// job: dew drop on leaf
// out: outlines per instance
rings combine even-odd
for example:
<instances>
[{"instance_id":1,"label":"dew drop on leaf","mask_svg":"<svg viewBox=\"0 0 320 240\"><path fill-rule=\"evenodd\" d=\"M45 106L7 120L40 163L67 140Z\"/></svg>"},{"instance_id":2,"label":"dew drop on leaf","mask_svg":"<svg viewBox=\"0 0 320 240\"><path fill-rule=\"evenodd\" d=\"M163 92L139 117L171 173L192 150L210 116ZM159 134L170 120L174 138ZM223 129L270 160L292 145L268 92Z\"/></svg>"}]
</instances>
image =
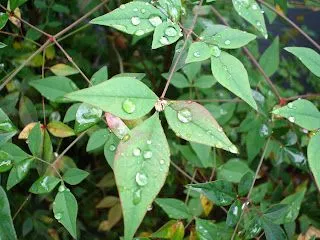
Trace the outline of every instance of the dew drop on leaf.
<instances>
[{"instance_id":1,"label":"dew drop on leaf","mask_svg":"<svg viewBox=\"0 0 320 240\"><path fill-rule=\"evenodd\" d=\"M135 179L137 184L140 186L144 186L148 183L148 179L146 175L143 173L138 172L136 175Z\"/></svg>"},{"instance_id":2,"label":"dew drop on leaf","mask_svg":"<svg viewBox=\"0 0 320 240\"><path fill-rule=\"evenodd\" d=\"M147 140L147 144L150 145L152 144L152 141L151 140Z\"/></svg>"},{"instance_id":3,"label":"dew drop on leaf","mask_svg":"<svg viewBox=\"0 0 320 240\"><path fill-rule=\"evenodd\" d=\"M229 40L225 40L224 44L225 42L225 45L230 45L231 43L231 41Z\"/></svg>"},{"instance_id":4,"label":"dew drop on leaf","mask_svg":"<svg viewBox=\"0 0 320 240\"><path fill-rule=\"evenodd\" d=\"M153 209L152 205L149 205L147 209L147 211L151 211Z\"/></svg>"},{"instance_id":5,"label":"dew drop on leaf","mask_svg":"<svg viewBox=\"0 0 320 240\"><path fill-rule=\"evenodd\" d=\"M166 27L165 33L167 36L172 37L176 36L177 34L177 32L175 28L173 27L168 27L167 29Z\"/></svg>"},{"instance_id":6,"label":"dew drop on leaf","mask_svg":"<svg viewBox=\"0 0 320 240\"><path fill-rule=\"evenodd\" d=\"M146 151L145 151L143 155L144 159L148 159L152 158L152 154L153 156L152 151L148 151L150 150Z\"/></svg>"},{"instance_id":7,"label":"dew drop on leaf","mask_svg":"<svg viewBox=\"0 0 320 240\"><path fill-rule=\"evenodd\" d=\"M163 165L165 161L162 159L160 161L161 166L162 165Z\"/></svg>"},{"instance_id":8,"label":"dew drop on leaf","mask_svg":"<svg viewBox=\"0 0 320 240\"><path fill-rule=\"evenodd\" d=\"M141 189L139 189L133 192L133 200L132 200L134 205L136 205L140 203L141 201Z\"/></svg>"},{"instance_id":9,"label":"dew drop on leaf","mask_svg":"<svg viewBox=\"0 0 320 240\"><path fill-rule=\"evenodd\" d=\"M124 4L120 5L119 9L120 8L121 9L125 9L125 5Z\"/></svg>"},{"instance_id":10,"label":"dew drop on leaf","mask_svg":"<svg viewBox=\"0 0 320 240\"><path fill-rule=\"evenodd\" d=\"M296 122L295 121L295 118L292 116L291 116L287 119L292 123Z\"/></svg>"},{"instance_id":11,"label":"dew drop on leaf","mask_svg":"<svg viewBox=\"0 0 320 240\"><path fill-rule=\"evenodd\" d=\"M219 47L217 46L213 46L211 49L211 55L215 57L219 57L221 55L221 51Z\"/></svg>"},{"instance_id":12,"label":"dew drop on leaf","mask_svg":"<svg viewBox=\"0 0 320 240\"><path fill-rule=\"evenodd\" d=\"M288 103L287 107L288 105L288 108L293 109L293 105L290 101L290 103Z\"/></svg>"},{"instance_id":13,"label":"dew drop on leaf","mask_svg":"<svg viewBox=\"0 0 320 240\"><path fill-rule=\"evenodd\" d=\"M136 26L140 24L141 21L139 17L134 16L134 17L131 18L131 23Z\"/></svg>"},{"instance_id":14,"label":"dew drop on leaf","mask_svg":"<svg viewBox=\"0 0 320 240\"><path fill-rule=\"evenodd\" d=\"M135 33L135 35L140 36L142 36L145 32L144 31L140 29L141 30L137 30Z\"/></svg>"},{"instance_id":15,"label":"dew drop on leaf","mask_svg":"<svg viewBox=\"0 0 320 240\"><path fill-rule=\"evenodd\" d=\"M58 189L59 192L62 192L66 190L66 187L64 185L60 185Z\"/></svg>"},{"instance_id":16,"label":"dew drop on leaf","mask_svg":"<svg viewBox=\"0 0 320 240\"><path fill-rule=\"evenodd\" d=\"M257 26L261 26L261 24L258 20L256 23Z\"/></svg>"},{"instance_id":17,"label":"dew drop on leaf","mask_svg":"<svg viewBox=\"0 0 320 240\"><path fill-rule=\"evenodd\" d=\"M197 58L201 56L200 52L199 51L196 51L196 53L195 51L193 55L195 55L193 56Z\"/></svg>"},{"instance_id":18,"label":"dew drop on leaf","mask_svg":"<svg viewBox=\"0 0 320 240\"><path fill-rule=\"evenodd\" d=\"M134 112L136 107L136 105L129 99L127 99L123 102L122 107L125 112L130 114Z\"/></svg>"},{"instance_id":19,"label":"dew drop on leaf","mask_svg":"<svg viewBox=\"0 0 320 240\"><path fill-rule=\"evenodd\" d=\"M133 156L136 156L137 157L141 155L141 151L140 148L135 148L133 151Z\"/></svg>"},{"instance_id":20,"label":"dew drop on leaf","mask_svg":"<svg viewBox=\"0 0 320 240\"><path fill-rule=\"evenodd\" d=\"M192 114L190 110L186 108L182 108L184 109L179 110L177 114L177 116L180 122L181 121L183 123L187 123L191 121L192 121Z\"/></svg>"},{"instance_id":21,"label":"dew drop on leaf","mask_svg":"<svg viewBox=\"0 0 320 240\"><path fill-rule=\"evenodd\" d=\"M155 27L161 24L162 23L162 19L158 16L152 16L154 17L150 17L149 20L149 21L151 24L152 25Z\"/></svg>"},{"instance_id":22,"label":"dew drop on leaf","mask_svg":"<svg viewBox=\"0 0 320 240\"><path fill-rule=\"evenodd\" d=\"M159 40L162 45L168 45L169 43L168 39L165 37L161 37L160 40Z\"/></svg>"},{"instance_id":23,"label":"dew drop on leaf","mask_svg":"<svg viewBox=\"0 0 320 240\"><path fill-rule=\"evenodd\" d=\"M111 144L109 147L109 150L113 152L113 150L114 152L116 148L115 145Z\"/></svg>"},{"instance_id":24,"label":"dew drop on leaf","mask_svg":"<svg viewBox=\"0 0 320 240\"><path fill-rule=\"evenodd\" d=\"M141 13L143 13L143 14L147 11L145 9L141 9Z\"/></svg>"},{"instance_id":25,"label":"dew drop on leaf","mask_svg":"<svg viewBox=\"0 0 320 240\"><path fill-rule=\"evenodd\" d=\"M61 213L57 213L54 215L55 219L57 219L58 221L62 218L62 214Z\"/></svg>"}]
</instances>

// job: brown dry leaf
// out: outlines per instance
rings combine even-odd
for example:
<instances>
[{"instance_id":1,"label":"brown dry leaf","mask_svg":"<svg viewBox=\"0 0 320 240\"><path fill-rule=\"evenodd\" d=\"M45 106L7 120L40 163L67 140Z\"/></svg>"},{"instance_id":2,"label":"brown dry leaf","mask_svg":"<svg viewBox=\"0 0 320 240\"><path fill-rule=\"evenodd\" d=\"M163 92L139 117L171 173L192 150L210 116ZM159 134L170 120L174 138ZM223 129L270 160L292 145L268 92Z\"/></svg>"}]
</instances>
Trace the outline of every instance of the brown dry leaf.
<instances>
[{"instance_id":1,"label":"brown dry leaf","mask_svg":"<svg viewBox=\"0 0 320 240\"><path fill-rule=\"evenodd\" d=\"M37 123L38 122L33 122L31 123L30 123L24 127L24 128L20 133L18 137L18 139L25 139L25 141L28 137L30 132Z\"/></svg>"},{"instance_id":2,"label":"brown dry leaf","mask_svg":"<svg viewBox=\"0 0 320 240\"><path fill-rule=\"evenodd\" d=\"M205 216L208 216L213 208L213 203L205 196L201 194L200 199L201 203Z\"/></svg>"},{"instance_id":3,"label":"brown dry leaf","mask_svg":"<svg viewBox=\"0 0 320 240\"><path fill-rule=\"evenodd\" d=\"M21 21L18 19L19 18L21 18L21 13L19 8L17 8L14 10L14 14L15 16L12 16L10 14L9 19L15 26L17 26L19 28L21 28ZM17 18L15 17L16 16L19 17Z\"/></svg>"},{"instance_id":4,"label":"brown dry leaf","mask_svg":"<svg viewBox=\"0 0 320 240\"><path fill-rule=\"evenodd\" d=\"M312 239L312 237L320 238L320 230L312 226L310 227L309 228L305 234L302 234L302 233L299 235L297 240L308 240Z\"/></svg>"},{"instance_id":5,"label":"brown dry leaf","mask_svg":"<svg viewBox=\"0 0 320 240\"><path fill-rule=\"evenodd\" d=\"M100 223L99 226L98 230L101 231L108 231L112 229L112 227L116 225L122 218L122 212L120 203L118 203L111 208L108 213L108 220L105 220Z\"/></svg>"},{"instance_id":6,"label":"brown dry leaf","mask_svg":"<svg viewBox=\"0 0 320 240\"><path fill-rule=\"evenodd\" d=\"M113 173L109 173L105 175L104 176L96 185L98 187L102 188L106 188L115 186L115 182Z\"/></svg>"},{"instance_id":7,"label":"brown dry leaf","mask_svg":"<svg viewBox=\"0 0 320 240\"><path fill-rule=\"evenodd\" d=\"M96 206L96 208L110 208L114 206L115 204L119 202L119 198L114 196L106 196L108 197L104 197Z\"/></svg>"}]
</instances>

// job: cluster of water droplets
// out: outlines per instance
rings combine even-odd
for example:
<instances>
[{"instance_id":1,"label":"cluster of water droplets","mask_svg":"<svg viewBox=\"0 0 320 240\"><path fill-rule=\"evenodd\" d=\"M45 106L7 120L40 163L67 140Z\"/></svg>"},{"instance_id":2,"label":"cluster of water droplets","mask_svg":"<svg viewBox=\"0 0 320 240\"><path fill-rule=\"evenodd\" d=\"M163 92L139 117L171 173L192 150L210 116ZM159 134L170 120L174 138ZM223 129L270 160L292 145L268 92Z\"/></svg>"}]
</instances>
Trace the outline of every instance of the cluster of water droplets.
<instances>
[{"instance_id":1,"label":"cluster of water droplets","mask_svg":"<svg viewBox=\"0 0 320 240\"><path fill-rule=\"evenodd\" d=\"M129 99L124 100L122 104L122 108L126 113L130 114L134 113L136 109L136 105L132 100L128 98Z\"/></svg>"},{"instance_id":2,"label":"cluster of water droplets","mask_svg":"<svg viewBox=\"0 0 320 240\"><path fill-rule=\"evenodd\" d=\"M184 123L188 123L192 121L192 115L191 111L187 108L184 108L180 110L177 113L177 117L180 122Z\"/></svg>"},{"instance_id":3,"label":"cluster of water droplets","mask_svg":"<svg viewBox=\"0 0 320 240\"><path fill-rule=\"evenodd\" d=\"M294 104L291 102L287 104L287 107L291 110L292 110L296 109L296 105L295 107ZM288 119L291 123L294 123L296 120L294 116L289 116Z\"/></svg>"},{"instance_id":4,"label":"cluster of water droplets","mask_svg":"<svg viewBox=\"0 0 320 240\"><path fill-rule=\"evenodd\" d=\"M61 220L63 216L63 212L55 212L54 216L57 221L60 221ZM70 192L70 190L62 184L63 185L60 185L58 189L59 193L64 193L62 192L66 191ZM53 205L56 205L56 202L53 202Z\"/></svg>"},{"instance_id":5,"label":"cluster of water droplets","mask_svg":"<svg viewBox=\"0 0 320 240\"><path fill-rule=\"evenodd\" d=\"M100 118L102 114L102 110L97 108L93 107L90 105L84 103L80 105L76 113L76 121L80 124L87 124L96 122L98 118Z\"/></svg>"}]
</instances>

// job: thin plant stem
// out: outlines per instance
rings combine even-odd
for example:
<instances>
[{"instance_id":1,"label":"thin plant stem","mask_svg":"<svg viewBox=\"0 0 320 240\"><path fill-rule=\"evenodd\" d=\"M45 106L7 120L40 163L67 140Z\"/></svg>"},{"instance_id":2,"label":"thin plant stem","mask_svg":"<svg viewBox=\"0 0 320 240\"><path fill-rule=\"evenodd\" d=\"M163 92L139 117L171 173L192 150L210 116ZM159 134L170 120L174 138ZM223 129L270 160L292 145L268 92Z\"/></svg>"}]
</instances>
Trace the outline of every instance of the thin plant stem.
<instances>
[{"instance_id":1,"label":"thin plant stem","mask_svg":"<svg viewBox=\"0 0 320 240\"><path fill-rule=\"evenodd\" d=\"M190 192L191 191L190 188L188 188L187 193L185 200L186 205L188 201L189 200ZM192 176L191 185L194 181L197 173L197 170L196 168Z\"/></svg>"},{"instance_id":2,"label":"thin plant stem","mask_svg":"<svg viewBox=\"0 0 320 240\"><path fill-rule=\"evenodd\" d=\"M33 40L21 35L17 34L18 33L13 33L4 31L0 31L1 34L7 35L9 36L21 38L34 44L40 47L42 45L34 41Z\"/></svg>"},{"instance_id":3,"label":"thin plant stem","mask_svg":"<svg viewBox=\"0 0 320 240\"><path fill-rule=\"evenodd\" d=\"M194 179L182 169L172 161L171 160L171 165L173 166L181 173L190 180L191 180L192 183L199 183L198 181Z\"/></svg>"},{"instance_id":4,"label":"thin plant stem","mask_svg":"<svg viewBox=\"0 0 320 240\"><path fill-rule=\"evenodd\" d=\"M30 198L31 197L31 193L29 193L25 200L23 202L13 216L12 218L13 222L17 216L26 204Z\"/></svg>"}]
</instances>

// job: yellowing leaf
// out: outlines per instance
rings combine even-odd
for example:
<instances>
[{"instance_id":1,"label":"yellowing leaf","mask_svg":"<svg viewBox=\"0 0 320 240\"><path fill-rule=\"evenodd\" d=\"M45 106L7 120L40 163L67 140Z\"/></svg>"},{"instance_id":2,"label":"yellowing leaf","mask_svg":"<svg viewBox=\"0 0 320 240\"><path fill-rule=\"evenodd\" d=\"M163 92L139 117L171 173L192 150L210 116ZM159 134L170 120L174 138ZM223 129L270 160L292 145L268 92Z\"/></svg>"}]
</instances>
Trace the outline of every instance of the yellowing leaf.
<instances>
[{"instance_id":1,"label":"yellowing leaf","mask_svg":"<svg viewBox=\"0 0 320 240\"><path fill-rule=\"evenodd\" d=\"M205 195L201 194L200 197L201 204L205 215L208 216L212 210L213 208L213 202L208 199Z\"/></svg>"},{"instance_id":2,"label":"yellowing leaf","mask_svg":"<svg viewBox=\"0 0 320 240\"><path fill-rule=\"evenodd\" d=\"M29 135L29 134L32 129L37 123L38 122L33 122L31 123L30 123L24 127L24 128L20 133L18 137L18 139L27 139Z\"/></svg>"},{"instance_id":3,"label":"yellowing leaf","mask_svg":"<svg viewBox=\"0 0 320 240\"><path fill-rule=\"evenodd\" d=\"M63 138L73 136L75 134L73 129L68 126L65 124L61 122L55 121L51 122L47 125L48 132L49 131L53 136Z\"/></svg>"},{"instance_id":4,"label":"yellowing leaf","mask_svg":"<svg viewBox=\"0 0 320 240\"><path fill-rule=\"evenodd\" d=\"M68 65L64 64L57 64L51 67L50 68L50 69L55 75L60 76L67 76L75 74L79 73L78 72L78 70Z\"/></svg>"}]
</instances>

